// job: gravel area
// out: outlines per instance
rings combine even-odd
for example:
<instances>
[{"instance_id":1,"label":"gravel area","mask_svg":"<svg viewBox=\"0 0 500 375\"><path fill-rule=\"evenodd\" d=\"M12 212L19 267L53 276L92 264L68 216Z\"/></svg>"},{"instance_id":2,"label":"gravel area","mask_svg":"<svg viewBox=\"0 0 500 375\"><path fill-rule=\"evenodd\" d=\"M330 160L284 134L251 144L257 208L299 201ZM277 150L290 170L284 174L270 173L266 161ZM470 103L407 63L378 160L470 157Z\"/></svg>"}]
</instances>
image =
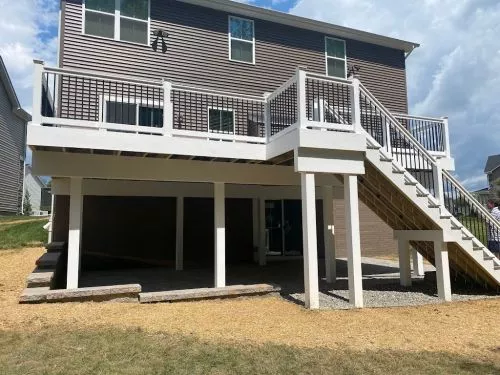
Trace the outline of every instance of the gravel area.
<instances>
[{"instance_id":1,"label":"gravel area","mask_svg":"<svg viewBox=\"0 0 500 375\"><path fill-rule=\"evenodd\" d=\"M363 258L363 295L365 307L390 307L411 306L441 303L437 295L436 283L422 278L413 278L413 287L407 288L399 285L399 267L397 261L369 258ZM82 286L95 286L138 283L142 285L143 292L149 292L208 287L213 286L213 270L207 269L190 269L180 272L164 268L108 271L84 272L82 276ZM282 297L294 303L304 305L303 264L301 259L270 261L267 266L261 267L254 265L227 266L227 285L268 283L279 285L282 289ZM347 276L347 263L345 259L337 259L338 281L334 284L327 284L322 277L324 273L323 261L319 261L320 289L320 309L350 309ZM452 301L474 300L500 297L497 295L492 295L483 289L463 289L453 285ZM426 272L435 270L432 266L426 265Z\"/></svg>"}]
</instances>

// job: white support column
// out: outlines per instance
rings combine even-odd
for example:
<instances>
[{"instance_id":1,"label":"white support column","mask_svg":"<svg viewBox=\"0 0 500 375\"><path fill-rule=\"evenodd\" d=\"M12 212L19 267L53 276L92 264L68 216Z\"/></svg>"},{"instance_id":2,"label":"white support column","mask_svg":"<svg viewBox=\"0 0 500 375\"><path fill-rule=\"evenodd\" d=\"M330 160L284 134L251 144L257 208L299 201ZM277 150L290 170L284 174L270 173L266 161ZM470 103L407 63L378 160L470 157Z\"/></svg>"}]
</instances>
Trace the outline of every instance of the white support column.
<instances>
[{"instance_id":1,"label":"white support column","mask_svg":"<svg viewBox=\"0 0 500 375\"><path fill-rule=\"evenodd\" d=\"M306 109L307 108L306 103L306 71L299 68L298 67L296 71L297 81L297 99L298 119L300 127L305 127L308 119Z\"/></svg>"},{"instance_id":2,"label":"white support column","mask_svg":"<svg viewBox=\"0 0 500 375\"><path fill-rule=\"evenodd\" d=\"M32 124L40 125L42 121L42 86L43 76L44 62L40 60L34 60L33 88L32 107Z\"/></svg>"},{"instance_id":3,"label":"white support column","mask_svg":"<svg viewBox=\"0 0 500 375\"><path fill-rule=\"evenodd\" d=\"M183 255L183 247L184 243L183 239L184 231L184 197L179 196L181 197L177 197L176 212L176 270L181 272L184 268Z\"/></svg>"},{"instance_id":4,"label":"white support column","mask_svg":"<svg viewBox=\"0 0 500 375\"><path fill-rule=\"evenodd\" d=\"M48 236L48 243L50 244L53 240L53 227L54 217L55 195L51 193L51 211L49 219Z\"/></svg>"},{"instance_id":5,"label":"white support column","mask_svg":"<svg viewBox=\"0 0 500 375\"><path fill-rule=\"evenodd\" d=\"M439 298L445 301L451 301L451 286L448 253L447 244L443 242L439 241L435 241L434 244L435 264L436 268L436 275L438 294Z\"/></svg>"},{"instance_id":6,"label":"white support column","mask_svg":"<svg viewBox=\"0 0 500 375\"><path fill-rule=\"evenodd\" d=\"M70 201L69 224L68 247L67 274L67 289L74 289L78 288L80 270L81 248L81 231L82 223L83 201L82 187L83 179L78 177L72 177L70 180Z\"/></svg>"},{"instance_id":7,"label":"white support column","mask_svg":"<svg viewBox=\"0 0 500 375\"><path fill-rule=\"evenodd\" d=\"M323 196L323 212L324 234L325 258L325 274L327 283L336 283L336 253L335 244L334 221L333 192L333 187L324 185L322 194Z\"/></svg>"},{"instance_id":8,"label":"white support column","mask_svg":"<svg viewBox=\"0 0 500 375\"><path fill-rule=\"evenodd\" d=\"M410 246L409 241L405 239L398 239L399 257L400 279L401 286L408 287L412 286L411 271Z\"/></svg>"},{"instance_id":9,"label":"white support column","mask_svg":"<svg viewBox=\"0 0 500 375\"><path fill-rule=\"evenodd\" d=\"M266 200L262 197L259 201L259 241L258 260L260 266L265 266L267 261L266 257L267 249L266 223L265 211L265 204Z\"/></svg>"},{"instance_id":10,"label":"white support column","mask_svg":"<svg viewBox=\"0 0 500 375\"><path fill-rule=\"evenodd\" d=\"M265 102L264 107L264 124L265 136L267 140L268 141L270 140L268 139L272 136L271 119L271 108L269 98L272 94L273 93L265 92L264 95Z\"/></svg>"},{"instance_id":11,"label":"white support column","mask_svg":"<svg viewBox=\"0 0 500 375\"><path fill-rule=\"evenodd\" d=\"M311 173L301 173L301 179L302 201L302 214L304 265L305 302L306 309L319 309L319 293L317 247L316 216L315 181L315 176Z\"/></svg>"},{"instance_id":12,"label":"white support column","mask_svg":"<svg viewBox=\"0 0 500 375\"><path fill-rule=\"evenodd\" d=\"M434 186L434 195L441 205L442 206L443 206L444 200L444 190L443 185L442 168L437 164L433 164L432 167L433 178Z\"/></svg>"},{"instance_id":13,"label":"white support column","mask_svg":"<svg viewBox=\"0 0 500 375\"><path fill-rule=\"evenodd\" d=\"M344 190L346 217L346 225L348 268L348 278L350 303L358 308L363 308L363 302L362 276L360 235L359 214L358 187L357 176L344 175Z\"/></svg>"},{"instance_id":14,"label":"white support column","mask_svg":"<svg viewBox=\"0 0 500 375\"><path fill-rule=\"evenodd\" d=\"M226 287L225 250L225 187L224 183L214 183L214 212L215 234L215 288Z\"/></svg>"},{"instance_id":15,"label":"white support column","mask_svg":"<svg viewBox=\"0 0 500 375\"><path fill-rule=\"evenodd\" d=\"M163 129L164 135L171 136L173 128L173 109L171 97L172 83L168 81L162 80L164 96L163 107Z\"/></svg>"},{"instance_id":16,"label":"white support column","mask_svg":"<svg viewBox=\"0 0 500 375\"><path fill-rule=\"evenodd\" d=\"M413 268L414 276L424 276L425 272L424 271L424 266L423 257L417 250L413 249L412 250Z\"/></svg>"}]
</instances>

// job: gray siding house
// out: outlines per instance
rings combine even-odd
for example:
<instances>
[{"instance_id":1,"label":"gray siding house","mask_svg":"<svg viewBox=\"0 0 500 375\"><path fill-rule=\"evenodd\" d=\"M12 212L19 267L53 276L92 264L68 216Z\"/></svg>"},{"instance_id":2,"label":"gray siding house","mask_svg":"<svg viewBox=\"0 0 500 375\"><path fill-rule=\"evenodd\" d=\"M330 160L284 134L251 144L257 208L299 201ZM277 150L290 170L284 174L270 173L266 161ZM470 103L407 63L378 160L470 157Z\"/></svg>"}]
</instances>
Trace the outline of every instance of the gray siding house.
<instances>
[{"instance_id":1,"label":"gray siding house","mask_svg":"<svg viewBox=\"0 0 500 375\"><path fill-rule=\"evenodd\" d=\"M26 132L27 122L31 121L31 116L21 108L19 101L1 56L0 57L0 215L20 214L22 210L24 165L25 160L26 140Z\"/></svg>"},{"instance_id":2,"label":"gray siding house","mask_svg":"<svg viewBox=\"0 0 500 375\"><path fill-rule=\"evenodd\" d=\"M459 221L474 214L482 228L500 229L481 205L454 178L447 119L408 115L406 72L406 60L418 44L225 0L61 0L59 67L46 67L42 61L35 61L33 119L28 128L28 145L33 151L33 174L51 177L54 206L51 229L53 241L67 243L66 289L75 289L86 285L81 273L130 267L168 267L189 279L189 270L212 270L215 288L238 282L237 267L243 263L262 268L270 263L300 259L304 266L305 306L319 308L319 278L335 284L337 258L347 257L349 300L355 307L363 307L361 256L399 254L402 286L411 285L410 258L420 273L423 256L436 265L438 294L443 301L451 298L450 273L496 288L500 285L500 262L476 239L487 237ZM451 213L459 200L467 214L455 219ZM226 266L233 267L232 279L226 280ZM196 277L186 284L198 286ZM126 274L135 283L133 270ZM259 271L251 271L258 283Z\"/></svg>"}]
</instances>

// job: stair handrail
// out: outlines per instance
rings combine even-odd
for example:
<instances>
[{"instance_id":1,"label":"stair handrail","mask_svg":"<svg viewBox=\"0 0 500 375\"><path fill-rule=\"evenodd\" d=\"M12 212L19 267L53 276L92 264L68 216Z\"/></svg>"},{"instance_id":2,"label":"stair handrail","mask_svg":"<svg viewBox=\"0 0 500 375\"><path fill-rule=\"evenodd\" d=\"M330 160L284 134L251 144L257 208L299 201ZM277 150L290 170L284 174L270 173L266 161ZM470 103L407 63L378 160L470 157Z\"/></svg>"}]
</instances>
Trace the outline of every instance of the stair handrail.
<instances>
[{"instance_id":1,"label":"stair handrail","mask_svg":"<svg viewBox=\"0 0 500 375\"><path fill-rule=\"evenodd\" d=\"M475 207L489 219L500 229L500 222L480 203L471 193L466 190L463 186L452 174L445 170L441 171L445 177L463 194L473 203Z\"/></svg>"},{"instance_id":2,"label":"stair handrail","mask_svg":"<svg viewBox=\"0 0 500 375\"><path fill-rule=\"evenodd\" d=\"M360 90L366 95L378 106L380 111L384 113L389 119L393 124L394 127L406 135L416 148L424 154L429 160L433 165L437 165L437 161L421 143L403 126L401 124L396 118L371 92L360 82Z\"/></svg>"}]
</instances>

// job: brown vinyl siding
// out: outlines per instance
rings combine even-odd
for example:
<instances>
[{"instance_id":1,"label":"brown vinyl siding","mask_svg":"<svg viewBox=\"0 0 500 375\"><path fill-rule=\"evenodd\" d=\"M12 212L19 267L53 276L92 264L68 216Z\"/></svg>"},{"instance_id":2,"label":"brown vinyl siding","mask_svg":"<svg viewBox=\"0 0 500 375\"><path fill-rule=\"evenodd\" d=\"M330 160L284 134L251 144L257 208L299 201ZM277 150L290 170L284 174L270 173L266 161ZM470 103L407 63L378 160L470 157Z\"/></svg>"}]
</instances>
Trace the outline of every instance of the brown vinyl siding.
<instances>
[{"instance_id":1,"label":"brown vinyl siding","mask_svg":"<svg viewBox=\"0 0 500 375\"><path fill-rule=\"evenodd\" d=\"M25 150L25 143L26 123L14 114L11 102L7 94L6 89L0 79L0 214L18 214L21 210L23 175L23 169Z\"/></svg>"},{"instance_id":2,"label":"brown vinyl siding","mask_svg":"<svg viewBox=\"0 0 500 375\"><path fill-rule=\"evenodd\" d=\"M255 19L255 65L229 61L228 13L172 0L163 1L151 0L151 33L161 28L170 34L166 40L168 47L167 53L155 52L148 46L99 38L82 34L82 15L81 0L64 0L63 5L63 44L61 65L65 67L95 70L159 80L163 78L174 82L206 87L226 91L260 96L267 92L272 92L294 74L297 66L306 67L309 71L321 74L326 73L324 34L266 21ZM355 64L361 66L361 80L389 109L400 112L407 112L406 80L404 52L389 48L347 39L346 44L348 64Z\"/></svg>"}]
</instances>

